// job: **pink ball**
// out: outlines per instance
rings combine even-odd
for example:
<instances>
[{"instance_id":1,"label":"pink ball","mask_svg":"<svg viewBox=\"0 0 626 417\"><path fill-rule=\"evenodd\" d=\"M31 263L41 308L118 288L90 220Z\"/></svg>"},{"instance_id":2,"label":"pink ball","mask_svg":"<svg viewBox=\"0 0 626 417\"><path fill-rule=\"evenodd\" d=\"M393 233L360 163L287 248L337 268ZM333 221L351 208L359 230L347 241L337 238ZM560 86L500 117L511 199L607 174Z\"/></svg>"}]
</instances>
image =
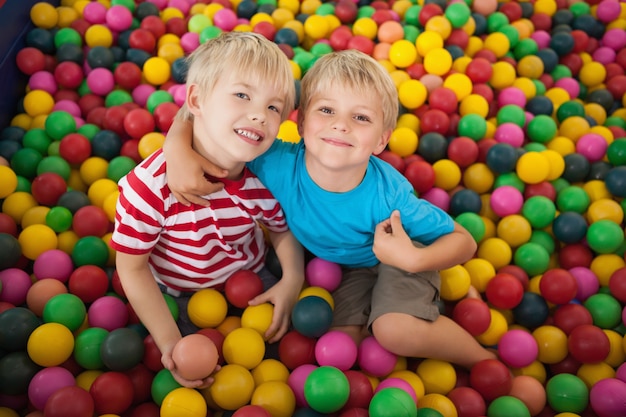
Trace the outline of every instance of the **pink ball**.
<instances>
[{"instance_id":1,"label":"pink ball","mask_svg":"<svg viewBox=\"0 0 626 417\"><path fill-rule=\"evenodd\" d=\"M33 265L33 273L37 279L51 278L56 279L62 282L67 282L74 269L73 262L70 255L63 251L58 249L53 249L41 253L36 259Z\"/></svg>"},{"instance_id":2,"label":"pink ball","mask_svg":"<svg viewBox=\"0 0 626 417\"><path fill-rule=\"evenodd\" d=\"M391 377L393 378L387 378L381 381L376 387L375 392L376 393L383 389L392 387L401 389L408 393L413 399L417 403L418 399L414 388L405 380L401 378L397 378Z\"/></svg>"},{"instance_id":3,"label":"pink ball","mask_svg":"<svg viewBox=\"0 0 626 417\"><path fill-rule=\"evenodd\" d=\"M92 303L88 310L88 319L90 327L99 327L109 331L126 326L129 316L128 310L124 302L120 299L114 296L105 296L99 298Z\"/></svg>"},{"instance_id":4,"label":"pink ball","mask_svg":"<svg viewBox=\"0 0 626 417\"><path fill-rule=\"evenodd\" d=\"M309 285L321 287L330 292L332 292L338 288L342 278L342 272L341 268L338 264L319 258L314 258L307 263L305 273L305 277Z\"/></svg>"},{"instance_id":5,"label":"pink ball","mask_svg":"<svg viewBox=\"0 0 626 417\"><path fill-rule=\"evenodd\" d=\"M131 94L133 99L135 103L144 108L148 99L151 94L157 90L154 86L147 84L141 84L134 88Z\"/></svg>"},{"instance_id":6,"label":"pink ball","mask_svg":"<svg viewBox=\"0 0 626 417\"><path fill-rule=\"evenodd\" d=\"M109 8L106 14L106 22L109 28L114 31L121 32L130 28L132 24L133 18L131 11L127 7L120 5L114 5Z\"/></svg>"},{"instance_id":7,"label":"pink ball","mask_svg":"<svg viewBox=\"0 0 626 417\"><path fill-rule=\"evenodd\" d=\"M432 204L445 211L449 211L450 201L450 197L448 193L444 190L438 187L434 187L424 193L420 197Z\"/></svg>"},{"instance_id":8,"label":"pink ball","mask_svg":"<svg viewBox=\"0 0 626 417\"><path fill-rule=\"evenodd\" d=\"M603 46L596 49L592 54L592 59L604 65L614 62L617 54L615 50L607 46Z\"/></svg>"},{"instance_id":9,"label":"pink ball","mask_svg":"<svg viewBox=\"0 0 626 417\"><path fill-rule=\"evenodd\" d=\"M300 407L308 407L308 403L305 398L304 393L304 388L305 382L310 373L318 367L318 366L311 364L304 364L295 368L290 374L288 378L287 383L294 393L296 400L296 404Z\"/></svg>"},{"instance_id":10,"label":"pink ball","mask_svg":"<svg viewBox=\"0 0 626 417\"><path fill-rule=\"evenodd\" d=\"M231 31L237 24L237 16L235 12L230 9L224 8L219 10L215 13L213 17L213 21L214 25L225 31Z\"/></svg>"},{"instance_id":11,"label":"pink ball","mask_svg":"<svg viewBox=\"0 0 626 417\"><path fill-rule=\"evenodd\" d=\"M159 10L162 10L167 7L168 3L167 0L146 0L149 2L155 5L156 5Z\"/></svg>"},{"instance_id":12,"label":"pink ball","mask_svg":"<svg viewBox=\"0 0 626 417\"><path fill-rule=\"evenodd\" d=\"M496 127L494 134L494 138L497 142L510 144L514 147L521 147L524 142L524 132L522 128L516 124L511 122L503 123Z\"/></svg>"},{"instance_id":13,"label":"pink ball","mask_svg":"<svg viewBox=\"0 0 626 417\"><path fill-rule=\"evenodd\" d=\"M519 213L523 205L524 201L523 194L516 188L510 185L507 185L496 188L492 193L490 199L490 205L495 214L501 217Z\"/></svg>"},{"instance_id":14,"label":"pink ball","mask_svg":"<svg viewBox=\"0 0 626 417\"><path fill-rule=\"evenodd\" d=\"M621 11L621 7L619 1L605 0L599 3L596 10L597 19L604 23L608 23L620 17Z\"/></svg>"},{"instance_id":15,"label":"pink ball","mask_svg":"<svg viewBox=\"0 0 626 417\"><path fill-rule=\"evenodd\" d=\"M185 101L186 97L186 86L184 85L175 86L172 96L174 100L175 104L182 107Z\"/></svg>"},{"instance_id":16,"label":"pink ball","mask_svg":"<svg viewBox=\"0 0 626 417\"><path fill-rule=\"evenodd\" d=\"M43 410L50 395L64 387L77 385L73 375L70 371L62 367L56 366L54 367L44 368L35 374L31 380L28 387L28 397L33 406L39 410Z\"/></svg>"},{"instance_id":17,"label":"pink ball","mask_svg":"<svg viewBox=\"0 0 626 417\"><path fill-rule=\"evenodd\" d=\"M589 398L591 407L599 417L622 417L626 415L626 401L623 400L626 398L626 382L620 380L615 378L608 378L599 381L591 387Z\"/></svg>"},{"instance_id":18,"label":"pink ball","mask_svg":"<svg viewBox=\"0 0 626 417\"><path fill-rule=\"evenodd\" d=\"M31 90L42 90L47 92L51 94L55 94L58 90L55 78L51 72L47 71L38 71L30 75L28 85Z\"/></svg>"},{"instance_id":19,"label":"pink ball","mask_svg":"<svg viewBox=\"0 0 626 417\"><path fill-rule=\"evenodd\" d=\"M626 382L626 362L624 363L623 363L617 368L615 377L625 382Z\"/></svg>"},{"instance_id":20,"label":"pink ball","mask_svg":"<svg viewBox=\"0 0 626 417\"><path fill-rule=\"evenodd\" d=\"M111 92L115 86L115 81L113 73L109 70L103 67L98 68L94 69L87 75L86 81L87 85L92 92L97 95L104 96Z\"/></svg>"},{"instance_id":21,"label":"pink ball","mask_svg":"<svg viewBox=\"0 0 626 417\"><path fill-rule=\"evenodd\" d=\"M584 267L576 267L569 269L570 274L576 279L577 283L577 293L575 298L579 301L583 302L592 295L596 294L599 289L599 281L595 273L588 268Z\"/></svg>"},{"instance_id":22,"label":"pink ball","mask_svg":"<svg viewBox=\"0 0 626 417\"><path fill-rule=\"evenodd\" d=\"M604 137L596 133L587 133L582 135L576 143L576 151L586 157L591 162L596 162L602 160L606 153L608 145Z\"/></svg>"},{"instance_id":23,"label":"pink ball","mask_svg":"<svg viewBox=\"0 0 626 417\"><path fill-rule=\"evenodd\" d=\"M500 107L511 104L524 108L527 102L526 96L522 90L516 87L506 87L499 93L498 98L498 103Z\"/></svg>"},{"instance_id":24,"label":"pink ball","mask_svg":"<svg viewBox=\"0 0 626 417\"><path fill-rule=\"evenodd\" d=\"M320 337L316 343L315 350L315 356L317 363L321 366L332 366L344 371L350 369L356 362L358 352L357 345L349 335L341 331L331 330Z\"/></svg>"},{"instance_id":25,"label":"pink ball","mask_svg":"<svg viewBox=\"0 0 626 417\"><path fill-rule=\"evenodd\" d=\"M0 302L7 302L12 304L15 306L19 306L25 303L28 291L32 285L32 282L27 272L17 268L10 268L0 271L0 283L2 284L0 292Z\"/></svg>"},{"instance_id":26,"label":"pink ball","mask_svg":"<svg viewBox=\"0 0 626 417\"><path fill-rule=\"evenodd\" d=\"M384 348L379 343L373 336L368 336L362 341L358 347L358 355L357 359L359 367L368 374L378 377L384 376L390 373L394 368L397 362L397 356Z\"/></svg>"},{"instance_id":27,"label":"pink ball","mask_svg":"<svg viewBox=\"0 0 626 417\"><path fill-rule=\"evenodd\" d=\"M577 98L580 93L580 86L578 82L574 78L570 77L563 77L555 82L555 86L563 89L568 92L571 100Z\"/></svg>"},{"instance_id":28,"label":"pink ball","mask_svg":"<svg viewBox=\"0 0 626 417\"><path fill-rule=\"evenodd\" d=\"M53 111L58 111L60 110L69 113L76 118L81 117L81 111L80 107L76 102L69 100L61 100L56 102L53 108Z\"/></svg>"},{"instance_id":29,"label":"pink ball","mask_svg":"<svg viewBox=\"0 0 626 417\"><path fill-rule=\"evenodd\" d=\"M549 47L550 43L551 37L549 33L543 30L538 30L531 34L531 39L535 40L540 50L541 49Z\"/></svg>"},{"instance_id":30,"label":"pink ball","mask_svg":"<svg viewBox=\"0 0 626 417\"><path fill-rule=\"evenodd\" d=\"M538 347L537 342L530 332L517 329L512 329L503 334L498 343L498 352L501 360L508 365L514 368L521 368L529 365L536 360L538 353Z\"/></svg>"},{"instance_id":31,"label":"pink ball","mask_svg":"<svg viewBox=\"0 0 626 417\"><path fill-rule=\"evenodd\" d=\"M186 0L169 0L168 5L170 7L171 7L175 8L181 11L184 15L188 14L191 7L191 3Z\"/></svg>"},{"instance_id":32,"label":"pink ball","mask_svg":"<svg viewBox=\"0 0 626 417\"><path fill-rule=\"evenodd\" d=\"M605 46L611 48L616 51L619 51L625 47L626 47L626 33L623 29L617 28L609 29L603 34L601 46Z\"/></svg>"},{"instance_id":33,"label":"pink ball","mask_svg":"<svg viewBox=\"0 0 626 417\"><path fill-rule=\"evenodd\" d=\"M97 2L90 2L84 7L83 12L83 17L88 23L93 24L102 24L106 22L106 17L107 9L105 5L101 3Z\"/></svg>"},{"instance_id":34,"label":"pink ball","mask_svg":"<svg viewBox=\"0 0 626 417\"><path fill-rule=\"evenodd\" d=\"M195 32L187 32L181 36L180 40L180 44L186 54L189 54L195 50L200 44L199 39L199 34Z\"/></svg>"}]
</instances>

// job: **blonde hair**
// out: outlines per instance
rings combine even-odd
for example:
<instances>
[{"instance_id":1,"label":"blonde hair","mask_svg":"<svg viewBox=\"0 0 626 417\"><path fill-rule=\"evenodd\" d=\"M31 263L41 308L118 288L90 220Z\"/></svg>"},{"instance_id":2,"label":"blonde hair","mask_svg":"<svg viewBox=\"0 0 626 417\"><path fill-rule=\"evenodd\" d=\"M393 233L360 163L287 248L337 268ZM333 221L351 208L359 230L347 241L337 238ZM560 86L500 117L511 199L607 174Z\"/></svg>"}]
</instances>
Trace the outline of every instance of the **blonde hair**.
<instances>
[{"instance_id":1,"label":"blonde hair","mask_svg":"<svg viewBox=\"0 0 626 417\"><path fill-rule=\"evenodd\" d=\"M222 75L236 71L251 77L251 81L260 85L271 85L275 91L284 96L284 107L281 114L282 120L286 119L294 108L295 94L295 86L291 66L287 57L277 45L263 36L252 32L224 32L219 37L211 39L201 45L185 59L188 67L186 79L187 85L195 83L198 87L198 93L202 95L210 93ZM184 104L176 115L177 119L190 120L194 117Z\"/></svg>"},{"instance_id":2,"label":"blonde hair","mask_svg":"<svg viewBox=\"0 0 626 417\"><path fill-rule=\"evenodd\" d=\"M365 92L380 103L383 111L383 124L385 130L392 129L396 126L399 109L398 95L396 86L389 74L375 59L357 50L345 50L322 55L302 77L298 116L300 123L310 103L312 96L323 91L332 91L333 86L340 85L347 86L359 92Z\"/></svg>"}]
</instances>

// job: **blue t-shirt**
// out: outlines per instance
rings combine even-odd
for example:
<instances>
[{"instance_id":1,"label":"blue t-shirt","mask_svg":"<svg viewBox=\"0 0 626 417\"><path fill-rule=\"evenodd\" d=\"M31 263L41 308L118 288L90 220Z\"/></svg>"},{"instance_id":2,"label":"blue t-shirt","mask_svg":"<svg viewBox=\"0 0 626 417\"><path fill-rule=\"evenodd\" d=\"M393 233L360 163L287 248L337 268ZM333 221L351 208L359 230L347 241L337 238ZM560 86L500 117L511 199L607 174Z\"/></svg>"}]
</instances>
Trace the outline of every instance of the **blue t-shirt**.
<instances>
[{"instance_id":1,"label":"blue t-shirt","mask_svg":"<svg viewBox=\"0 0 626 417\"><path fill-rule=\"evenodd\" d=\"M375 228L378 223L389 218L394 209L399 209L404 228L412 240L428 245L441 236L452 232L454 225L451 217L444 211L430 203L417 197L407 179L393 167L375 156L371 156L365 177L357 187L345 193L328 192L318 186L310 177L305 167L305 149L303 140L296 144L277 139L269 150L248 165L280 203L285 213L290 229L301 244L317 257L349 267L370 267L379 263L372 250Z\"/></svg>"}]
</instances>

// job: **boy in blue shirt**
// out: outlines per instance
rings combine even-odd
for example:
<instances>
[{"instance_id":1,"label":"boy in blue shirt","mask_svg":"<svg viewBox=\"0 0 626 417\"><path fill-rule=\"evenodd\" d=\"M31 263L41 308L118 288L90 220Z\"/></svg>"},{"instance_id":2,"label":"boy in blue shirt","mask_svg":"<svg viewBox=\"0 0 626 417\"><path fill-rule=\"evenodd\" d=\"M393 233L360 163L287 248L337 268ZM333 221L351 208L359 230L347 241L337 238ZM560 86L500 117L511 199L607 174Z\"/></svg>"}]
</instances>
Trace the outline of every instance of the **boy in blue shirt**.
<instances>
[{"instance_id":1,"label":"boy in blue shirt","mask_svg":"<svg viewBox=\"0 0 626 417\"><path fill-rule=\"evenodd\" d=\"M357 343L371 333L383 347L399 356L440 359L469 368L481 360L495 358L495 354L480 345L469 333L448 317L440 315L438 306L440 281L438 271L465 262L473 256L477 246L473 237L444 211L416 196L410 183L394 168L375 156L384 150L397 121L398 111L397 89L385 69L374 59L358 51L348 50L323 55L302 78L298 126L303 139L297 144L277 140L267 152L248 164L283 206L290 229L303 246L316 256L343 265L343 277L339 288L332 293L335 303L333 328L350 334ZM188 144L191 133L191 126L175 122L165 143L169 186L181 202L202 203L201 196L217 188L204 180L204 172L220 175L216 168L193 152Z\"/></svg>"}]
</instances>

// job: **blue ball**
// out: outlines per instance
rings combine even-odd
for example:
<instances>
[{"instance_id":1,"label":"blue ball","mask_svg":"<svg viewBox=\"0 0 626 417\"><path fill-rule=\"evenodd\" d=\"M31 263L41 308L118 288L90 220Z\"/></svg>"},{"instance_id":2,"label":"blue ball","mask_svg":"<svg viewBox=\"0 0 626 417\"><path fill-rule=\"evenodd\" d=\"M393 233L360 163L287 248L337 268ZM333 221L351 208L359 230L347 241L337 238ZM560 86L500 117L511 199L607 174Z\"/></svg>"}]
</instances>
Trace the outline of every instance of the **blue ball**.
<instances>
[{"instance_id":1,"label":"blue ball","mask_svg":"<svg viewBox=\"0 0 626 417\"><path fill-rule=\"evenodd\" d=\"M516 323L527 328L535 328L543 324L549 315L549 308L545 299L538 294L528 291L523 294L522 300L512 311Z\"/></svg>"},{"instance_id":2,"label":"blue ball","mask_svg":"<svg viewBox=\"0 0 626 417\"><path fill-rule=\"evenodd\" d=\"M614 196L621 197L626 197L626 166L619 166L611 169L607 172L604 178L605 184L607 188Z\"/></svg>"},{"instance_id":3,"label":"blue ball","mask_svg":"<svg viewBox=\"0 0 626 417\"><path fill-rule=\"evenodd\" d=\"M489 148L486 154L485 161L486 165L494 172L500 174L514 171L519 157L519 154L515 147L507 143L497 143Z\"/></svg>"},{"instance_id":4,"label":"blue ball","mask_svg":"<svg viewBox=\"0 0 626 417\"><path fill-rule=\"evenodd\" d=\"M321 336L327 332L332 324L333 314L332 308L327 301L320 297L314 296L308 296L299 300L293 308L291 317L293 326L298 332L307 337L316 338Z\"/></svg>"},{"instance_id":5,"label":"blue ball","mask_svg":"<svg viewBox=\"0 0 626 417\"><path fill-rule=\"evenodd\" d=\"M586 235L588 226L586 220L581 214L571 211L560 213L554 220L552 226L553 233L556 239L566 244L572 244L581 241Z\"/></svg>"},{"instance_id":6,"label":"blue ball","mask_svg":"<svg viewBox=\"0 0 626 417\"><path fill-rule=\"evenodd\" d=\"M470 212L478 214L482 207L482 202L479 194L472 190L468 189L463 189L454 193L450 200L450 204L449 211L452 216L457 216L463 213Z\"/></svg>"}]
</instances>

